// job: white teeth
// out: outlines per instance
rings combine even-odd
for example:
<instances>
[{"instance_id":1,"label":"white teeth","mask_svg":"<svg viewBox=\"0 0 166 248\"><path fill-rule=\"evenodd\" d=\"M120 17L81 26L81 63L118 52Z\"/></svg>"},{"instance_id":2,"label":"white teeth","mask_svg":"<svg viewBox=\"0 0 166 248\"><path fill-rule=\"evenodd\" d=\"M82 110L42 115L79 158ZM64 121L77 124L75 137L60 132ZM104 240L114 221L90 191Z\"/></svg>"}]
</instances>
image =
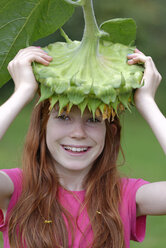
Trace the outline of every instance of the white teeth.
<instances>
[{"instance_id":1,"label":"white teeth","mask_svg":"<svg viewBox=\"0 0 166 248\"><path fill-rule=\"evenodd\" d=\"M76 152L87 151L88 148L83 148L69 147L67 146L66 148L65 146L63 147L67 150L70 150Z\"/></svg>"}]
</instances>

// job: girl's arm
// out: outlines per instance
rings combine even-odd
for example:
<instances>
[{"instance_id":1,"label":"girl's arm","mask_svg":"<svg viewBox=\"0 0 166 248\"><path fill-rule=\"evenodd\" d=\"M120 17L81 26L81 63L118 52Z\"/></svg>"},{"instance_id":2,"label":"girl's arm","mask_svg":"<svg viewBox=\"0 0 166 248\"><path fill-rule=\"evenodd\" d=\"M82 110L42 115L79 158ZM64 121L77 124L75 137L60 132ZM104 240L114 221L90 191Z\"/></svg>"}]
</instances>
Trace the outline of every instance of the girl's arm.
<instances>
[{"instance_id":1,"label":"girl's arm","mask_svg":"<svg viewBox=\"0 0 166 248\"><path fill-rule=\"evenodd\" d=\"M15 90L11 97L0 107L0 139L1 139L10 125L14 119L25 105L32 100L37 90L38 85L35 79L31 65L32 62L35 61L42 64L47 66L52 59L49 55L41 49L36 47L29 47L24 49L20 50L13 60L9 63L8 68L9 72L13 79L15 86ZM5 173L1 171L0 174L0 207L5 213L14 188L13 184L11 180Z\"/></svg>"},{"instance_id":2,"label":"girl's arm","mask_svg":"<svg viewBox=\"0 0 166 248\"><path fill-rule=\"evenodd\" d=\"M153 131L161 146L166 154L166 119L159 109L154 99L155 99L155 94L159 85L161 80L161 76L157 70L153 61L151 57L147 57L141 52L137 49L136 49L134 54L132 54L128 55L128 64L144 63L145 65L145 70L143 78L144 86L139 89L137 89L134 98L136 106L138 110L147 122Z\"/></svg>"},{"instance_id":3,"label":"girl's arm","mask_svg":"<svg viewBox=\"0 0 166 248\"><path fill-rule=\"evenodd\" d=\"M35 61L47 66L51 60L52 58L45 52L40 48L36 47L30 47L20 50L13 60L9 63L8 68L9 72L11 75L13 79L15 86L15 90L11 97L2 105L0 107L0 139L1 139L12 122L24 106L33 99L38 87L38 85L35 79L31 65L32 62Z\"/></svg>"},{"instance_id":4,"label":"girl's arm","mask_svg":"<svg viewBox=\"0 0 166 248\"><path fill-rule=\"evenodd\" d=\"M164 151L166 154L166 119L161 112L157 106L154 99L156 91L161 81L161 77L157 70L151 57L146 57L143 53L136 49L134 54L128 55L128 64L135 64L140 62L145 64L145 70L143 78L144 82L144 86L139 89L137 89L134 97L136 106L138 110L142 115L148 123L152 129ZM146 184L140 187L137 192L136 195L137 212L137 216L146 215L162 215L166 214L166 181L158 182Z\"/></svg>"}]
</instances>

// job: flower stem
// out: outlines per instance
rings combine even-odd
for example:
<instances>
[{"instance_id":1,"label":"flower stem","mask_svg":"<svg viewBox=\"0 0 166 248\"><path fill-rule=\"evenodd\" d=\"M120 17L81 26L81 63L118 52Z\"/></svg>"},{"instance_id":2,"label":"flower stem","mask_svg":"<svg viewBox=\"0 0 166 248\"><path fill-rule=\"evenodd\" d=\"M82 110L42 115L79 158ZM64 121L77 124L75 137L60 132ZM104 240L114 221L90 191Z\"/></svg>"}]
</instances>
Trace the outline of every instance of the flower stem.
<instances>
[{"instance_id":1,"label":"flower stem","mask_svg":"<svg viewBox=\"0 0 166 248\"><path fill-rule=\"evenodd\" d=\"M97 24L93 8L93 4L92 0L86 0L84 5L82 6L83 10L85 23L85 27L83 36L83 40L82 41L85 39L96 40L98 40L100 32Z\"/></svg>"},{"instance_id":2,"label":"flower stem","mask_svg":"<svg viewBox=\"0 0 166 248\"><path fill-rule=\"evenodd\" d=\"M98 54L98 47L99 41L100 31L97 24L93 8L93 5L92 0L85 0L83 7L82 5L84 17L85 22L85 26L82 40L78 50L81 55L82 52L82 55L90 58L92 57L96 58L96 57Z\"/></svg>"}]
</instances>

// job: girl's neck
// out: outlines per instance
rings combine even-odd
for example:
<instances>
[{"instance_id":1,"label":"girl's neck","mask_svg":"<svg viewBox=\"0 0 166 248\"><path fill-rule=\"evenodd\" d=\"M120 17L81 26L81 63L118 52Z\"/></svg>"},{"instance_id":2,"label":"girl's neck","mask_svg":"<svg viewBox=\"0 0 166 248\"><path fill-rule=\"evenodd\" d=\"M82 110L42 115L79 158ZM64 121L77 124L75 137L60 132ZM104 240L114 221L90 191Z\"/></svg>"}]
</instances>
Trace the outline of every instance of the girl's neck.
<instances>
[{"instance_id":1,"label":"girl's neck","mask_svg":"<svg viewBox=\"0 0 166 248\"><path fill-rule=\"evenodd\" d=\"M84 190L84 185L83 187L84 180L88 173L90 169L90 167L88 167L82 170L70 170L56 164L56 170L58 174L60 183L61 186L68 190L73 191L80 191Z\"/></svg>"}]
</instances>

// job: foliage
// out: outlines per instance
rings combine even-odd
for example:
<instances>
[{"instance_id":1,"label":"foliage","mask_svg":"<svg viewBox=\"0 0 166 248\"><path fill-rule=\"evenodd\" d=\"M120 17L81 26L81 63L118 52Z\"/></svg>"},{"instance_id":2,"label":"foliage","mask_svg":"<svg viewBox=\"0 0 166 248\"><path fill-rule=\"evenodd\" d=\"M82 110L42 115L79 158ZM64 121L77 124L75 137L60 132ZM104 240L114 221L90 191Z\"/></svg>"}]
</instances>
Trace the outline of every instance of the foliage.
<instances>
[{"instance_id":1,"label":"foliage","mask_svg":"<svg viewBox=\"0 0 166 248\"><path fill-rule=\"evenodd\" d=\"M48 1L42 0L10 0L6 1L2 0L0 2L0 40L0 79L1 77L0 87L10 79L10 75L7 71L7 66L9 62L15 55L20 49L32 44L33 42L50 34L54 32L66 22L72 14L74 10L72 6L66 3L62 0L52 0Z\"/></svg>"}]
</instances>

